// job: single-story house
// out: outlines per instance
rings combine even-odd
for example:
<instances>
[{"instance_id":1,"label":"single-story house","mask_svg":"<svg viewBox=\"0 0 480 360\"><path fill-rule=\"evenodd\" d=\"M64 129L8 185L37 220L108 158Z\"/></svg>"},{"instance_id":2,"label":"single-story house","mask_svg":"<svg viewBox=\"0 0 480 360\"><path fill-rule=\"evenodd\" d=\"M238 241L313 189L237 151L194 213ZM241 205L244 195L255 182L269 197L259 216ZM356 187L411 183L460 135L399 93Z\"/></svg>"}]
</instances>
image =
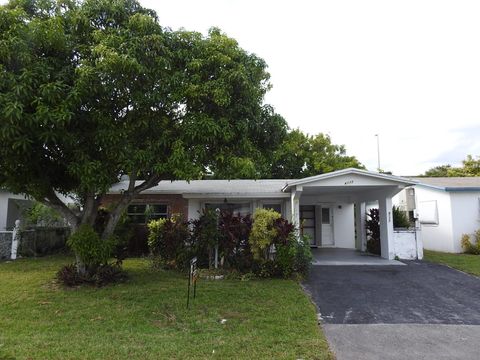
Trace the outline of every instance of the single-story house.
<instances>
[{"instance_id":1,"label":"single-story house","mask_svg":"<svg viewBox=\"0 0 480 360\"><path fill-rule=\"evenodd\" d=\"M334 247L366 250L365 208L366 203L377 202L380 214L381 256L390 260L397 256L399 246L395 243L392 214L392 197L406 187L413 185L415 181L395 176L351 168L301 179L221 180L162 181L156 186L141 193L128 208L128 215L137 223L145 223L147 205L150 218L166 217L177 213L188 219L198 218L203 208L227 209L243 214L252 213L257 208L272 208L297 225L304 235L309 235L312 247ZM113 186L108 195L113 202L128 186L128 179ZM411 252L418 255L417 245Z\"/></svg>"},{"instance_id":2,"label":"single-story house","mask_svg":"<svg viewBox=\"0 0 480 360\"><path fill-rule=\"evenodd\" d=\"M480 177L416 177L411 179L417 182L414 186L406 188L395 197L394 202L403 210L409 213L411 217L417 218L420 224L424 248L430 250L457 253L463 252L461 245L462 234L473 235L474 231L480 229Z\"/></svg>"},{"instance_id":3,"label":"single-story house","mask_svg":"<svg viewBox=\"0 0 480 360\"><path fill-rule=\"evenodd\" d=\"M22 212L25 208L30 207L32 202L25 195L21 194L15 194L5 189L0 189L0 231L11 230L15 225L15 221L21 217Z\"/></svg>"}]
</instances>

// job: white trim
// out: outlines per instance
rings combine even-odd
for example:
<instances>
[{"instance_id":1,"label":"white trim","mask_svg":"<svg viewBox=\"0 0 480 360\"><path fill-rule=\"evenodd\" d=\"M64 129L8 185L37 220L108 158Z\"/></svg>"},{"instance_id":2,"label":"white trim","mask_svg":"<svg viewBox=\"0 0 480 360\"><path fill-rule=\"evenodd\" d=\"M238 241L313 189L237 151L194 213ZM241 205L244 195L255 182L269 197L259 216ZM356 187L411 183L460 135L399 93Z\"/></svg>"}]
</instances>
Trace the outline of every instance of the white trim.
<instances>
[{"instance_id":1,"label":"white trim","mask_svg":"<svg viewBox=\"0 0 480 360\"><path fill-rule=\"evenodd\" d=\"M222 199L227 198L228 200L233 199L270 199L268 198L277 199L283 199L291 197L288 193L214 193L216 194L206 193L199 194L191 193L185 193L182 198L189 199L206 199L204 198L213 199ZM151 194L155 194L159 192L155 192ZM141 193L144 194L144 192Z\"/></svg>"},{"instance_id":2,"label":"white trim","mask_svg":"<svg viewBox=\"0 0 480 360\"><path fill-rule=\"evenodd\" d=\"M317 181L331 178L341 176L348 174L355 174L379 179L392 181L403 184L412 185L417 184L418 181L391 175L384 174L363 170L353 168L345 169L323 174L309 177L289 182L281 189L285 192L293 186L302 185Z\"/></svg>"}]
</instances>

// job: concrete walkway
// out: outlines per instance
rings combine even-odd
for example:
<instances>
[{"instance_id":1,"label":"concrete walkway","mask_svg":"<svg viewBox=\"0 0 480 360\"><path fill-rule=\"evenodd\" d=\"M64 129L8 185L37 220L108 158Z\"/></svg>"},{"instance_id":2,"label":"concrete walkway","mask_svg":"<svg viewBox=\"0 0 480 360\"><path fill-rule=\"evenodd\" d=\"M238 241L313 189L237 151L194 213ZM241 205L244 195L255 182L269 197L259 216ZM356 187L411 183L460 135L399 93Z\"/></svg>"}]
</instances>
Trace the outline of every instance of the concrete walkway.
<instances>
[{"instance_id":1,"label":"concrete walkway","mask_svg":"<svg viewBox=\"0 0 480 360\"><path fill-rule=\"evenodd\" d=\"M367 254L353 249L335 248L318 248L316 249L312 249L312 253L314 257L313 265L321 265L336 266L347 265L351 266L356 265L406 265L400 261L384 259L378 256Z\"/></svg>"}]
</instances>

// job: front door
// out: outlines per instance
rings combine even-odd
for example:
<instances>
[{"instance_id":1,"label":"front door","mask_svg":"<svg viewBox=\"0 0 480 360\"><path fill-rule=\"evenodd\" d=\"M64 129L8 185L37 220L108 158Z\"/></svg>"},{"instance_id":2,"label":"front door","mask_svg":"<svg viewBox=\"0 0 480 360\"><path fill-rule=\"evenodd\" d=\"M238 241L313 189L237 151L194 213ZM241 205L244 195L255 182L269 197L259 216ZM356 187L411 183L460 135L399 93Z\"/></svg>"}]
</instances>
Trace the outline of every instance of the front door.
<instances>
[{"instance_id":1,"label":"front door","mask_svg":"<svg viewBox=\"0 0 480 360\"><path fill-rule=\"evenodd\" d=\"M322 207L321 210L321 245L324 246L332 246L334 245L332 217L332 209L329 207Z\"/></svg>"}]
</instances>

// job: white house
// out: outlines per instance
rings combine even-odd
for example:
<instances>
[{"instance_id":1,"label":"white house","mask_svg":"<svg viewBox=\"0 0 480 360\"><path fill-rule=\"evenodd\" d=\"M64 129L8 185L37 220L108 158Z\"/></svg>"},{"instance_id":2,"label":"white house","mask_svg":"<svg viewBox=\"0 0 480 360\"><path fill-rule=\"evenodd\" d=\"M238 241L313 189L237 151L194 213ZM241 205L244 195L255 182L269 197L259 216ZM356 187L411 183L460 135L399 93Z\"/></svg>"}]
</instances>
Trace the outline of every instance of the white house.
<instances>
[{"instance_id":1,"label":"white house","mask_svg":"<svg viewBox=\"0 0 480 360\"><path fill-rule=\"evenodd\" d=\"M21 213L25 206L30 206L31 201L27 199L25 195L21 194L16 194L12 193L7 190L0 188L0 231L8 230L13 228L16 220L20 218Z\"/></svg>"},{"instance_id":2,"label":"white house","mask_svg":"<svg viewBox=\"0 0 480 360\"><path fill-rule=\"evenodd\" d=\"M461 239L462 234L471 234L480 228L480 177L418 177L411 179L419 182L415 186L407 188L395 197L394 202L413 216L417 217L420 224L423 242L425 249L446 252L458 253L462 252Z\"/></svg>"},{"instance_id":3,"label":"white house","mask_svg":"<svg viewBox=\"0 0 480 360\"><path fill-rule=\"evenodd\" d=\"M394 259L398 253L393 226L392 211L392 197L406 187L413 185L416 182L409 179L357 169L346 169L307 178L292 180L224 180L162 181L155 187L143 192L128 209L129 215L140 223L145 220L144 214L147 204L153 210L153 217L169 216L173 213L179 213L190 219L197 218L204 207L224 208L245 214L251 213L258 207L272 208L280 212L283 216L299 226L303 233L310 236L312 246L321 247L334 247L364 250L366 243L365 216L365 204L374 201L378 203L380 213L381 257L388 259ZM108 194L112 202L128 185L128 181L123 181L114 186ZM414 248L410 252L418 255L418 249Z\"/></svg>"}]
</instances>

